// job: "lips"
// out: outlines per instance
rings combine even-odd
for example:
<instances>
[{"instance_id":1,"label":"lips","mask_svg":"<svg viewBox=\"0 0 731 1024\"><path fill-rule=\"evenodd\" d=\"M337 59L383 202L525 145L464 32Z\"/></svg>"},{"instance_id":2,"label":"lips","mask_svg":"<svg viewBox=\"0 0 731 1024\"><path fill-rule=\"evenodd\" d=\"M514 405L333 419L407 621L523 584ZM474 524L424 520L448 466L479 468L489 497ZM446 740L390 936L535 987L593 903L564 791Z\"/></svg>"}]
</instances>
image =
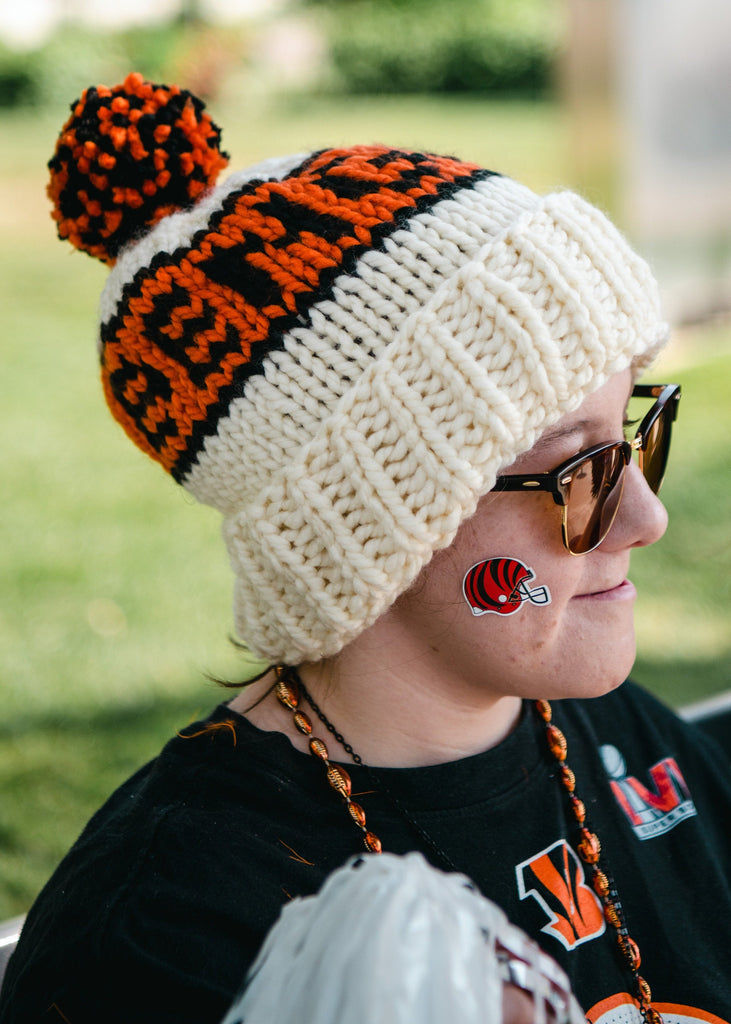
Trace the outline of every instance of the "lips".
<instances>
[{"instance_id":1,"label":"lips","mask_svg":"<svg viewBox=\"0 0 731 1024\"><path fill-rule=\"evenodd\" d=\"M619 600L632 598L636 596L636 590L633 583L626 578L615 584L611 583L606 586L593 591L577 595L577 599L590 600Z\"/></svg>"}]
</instances>

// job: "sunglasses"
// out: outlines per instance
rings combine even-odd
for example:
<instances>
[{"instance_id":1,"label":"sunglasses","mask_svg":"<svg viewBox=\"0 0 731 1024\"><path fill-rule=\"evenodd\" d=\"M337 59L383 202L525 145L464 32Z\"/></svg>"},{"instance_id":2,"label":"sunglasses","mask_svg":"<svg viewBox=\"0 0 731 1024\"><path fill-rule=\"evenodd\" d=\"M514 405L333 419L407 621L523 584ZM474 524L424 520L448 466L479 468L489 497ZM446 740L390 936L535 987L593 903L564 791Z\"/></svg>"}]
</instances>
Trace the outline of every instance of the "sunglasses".
<instances>
[{"instance_id":1,"label":"sunglasses","mask_svg":"<svg viewBox=\"0 0 731 1024\"><path fill-rule=\"evenodd\" d=\"M635 385L631 398L655 398L655 403L641 422L634 439L600 444L586 449L548 473L532 475L505 475L497 478L493 491L549 491L562 510L562 537L564 546L573 555L587 554L597 548L606 537L617 515L624 487L625 473L633 452L638 452L639 466L653 493L657 494L663 481L669 453L672 424L676 418L681 392L680 385Z\"/></svg>"}]
</instances>

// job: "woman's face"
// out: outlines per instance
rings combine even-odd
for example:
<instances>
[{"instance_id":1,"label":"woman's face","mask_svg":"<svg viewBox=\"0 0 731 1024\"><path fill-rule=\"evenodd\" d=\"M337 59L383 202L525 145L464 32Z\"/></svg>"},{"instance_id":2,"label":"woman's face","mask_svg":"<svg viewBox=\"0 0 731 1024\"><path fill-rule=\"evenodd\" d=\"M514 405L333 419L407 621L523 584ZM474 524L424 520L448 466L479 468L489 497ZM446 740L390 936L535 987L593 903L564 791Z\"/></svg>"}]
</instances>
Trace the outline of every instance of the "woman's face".
<instances>
[{"instance_id":1,"label":"woman's face","mask_svg":"<svg viewBox=\"0 0 731 1024\"><path fill-rule=\"evenodd\" d=\"M635 589L627 577L632 549L653 543L663 535L668 519L663 505L650 490L634 460L627 471L621 505L611 531L599 547L587 555L571 556L561 540L561 510L548 492L489 493L480 502L474 516L462 525L451 547L437 553L414 586L392 607L392 615L409 634L414 650L429 651L424 669L456 686L496 698L508 695L531 698L599 695L619 685L627 677L635 657L633 614ZM540 438L534 447L504 472L513 473L545 473L590 445L623 438L623 422L632 383L629 370L616 375ZM463 594L463 578L478 561L500 557L516 559L535 572L527 587L548 588L551 603L522 602L516 613L474 615Z\"/></svg>"}]
</instances>

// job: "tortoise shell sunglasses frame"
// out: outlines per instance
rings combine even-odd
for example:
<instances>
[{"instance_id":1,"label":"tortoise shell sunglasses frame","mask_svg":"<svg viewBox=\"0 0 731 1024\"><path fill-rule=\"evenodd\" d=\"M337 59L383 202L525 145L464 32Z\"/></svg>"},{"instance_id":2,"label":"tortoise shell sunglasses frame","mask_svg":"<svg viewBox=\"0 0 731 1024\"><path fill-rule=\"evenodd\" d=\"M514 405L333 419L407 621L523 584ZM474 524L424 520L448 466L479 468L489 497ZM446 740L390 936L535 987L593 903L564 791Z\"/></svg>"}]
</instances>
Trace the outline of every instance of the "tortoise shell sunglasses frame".
<instances>
[{"instance_id":1,"label":"tortoise shell sunglasses frame","mask_svg":"<svg viewBox=\"0 0 731 1024\"><path fill-rule=\"evenodd\" d=\"M633 452L637 452L639 466L653 493L657 494L663 481L668 458L673 423L677 416L681 387L675 384L640 384L633 387L632 398L654 398L655 402L642 420L633 440L608 442L587 448L547 473L535 474L510 474L497 477L493 491L548 491L562 510L562 542L572 555L586 554L598 547L606 537L617 515L623 491L626 470Z\"/></svg>"}]
</instances>

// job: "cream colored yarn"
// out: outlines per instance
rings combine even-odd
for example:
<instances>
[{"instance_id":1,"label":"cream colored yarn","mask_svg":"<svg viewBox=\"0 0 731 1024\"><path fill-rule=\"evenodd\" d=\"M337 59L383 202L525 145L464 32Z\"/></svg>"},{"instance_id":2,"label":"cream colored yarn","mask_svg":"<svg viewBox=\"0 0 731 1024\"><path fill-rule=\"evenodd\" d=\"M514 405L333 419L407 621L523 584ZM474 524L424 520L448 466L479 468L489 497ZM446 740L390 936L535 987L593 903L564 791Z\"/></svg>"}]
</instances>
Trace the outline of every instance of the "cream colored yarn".
<instances>
[{"instance_id":1,"label":"cream colored yarn","mask_svg":"<svg viewBox=\"0 0 731 1024\"><path fill-rule=\"evenodd\" d=\"M541 433L617 372L631 365L638 372L654 355L667 334L659 312L657 287L647 266L601 213L570 191L539 197L516 182L497 176L475 182L405 221L378 247L367 251L284 339L283 349L266 356L263 369L231 403L182 482L190 492L223 512L223 531L235 576L235 620L238 633L258 656L292 665L332 655L374 622L414 580L435 551L448 545L500 471L534 443ZM243 171L190 211L168 217L120 258L101 300L103 321L114 315L128 280L160 250L170 252L200 229L232 188L248 180ZM270 165L271 176L284 175L301 157Z\"/></svg>"}]
</instances>

